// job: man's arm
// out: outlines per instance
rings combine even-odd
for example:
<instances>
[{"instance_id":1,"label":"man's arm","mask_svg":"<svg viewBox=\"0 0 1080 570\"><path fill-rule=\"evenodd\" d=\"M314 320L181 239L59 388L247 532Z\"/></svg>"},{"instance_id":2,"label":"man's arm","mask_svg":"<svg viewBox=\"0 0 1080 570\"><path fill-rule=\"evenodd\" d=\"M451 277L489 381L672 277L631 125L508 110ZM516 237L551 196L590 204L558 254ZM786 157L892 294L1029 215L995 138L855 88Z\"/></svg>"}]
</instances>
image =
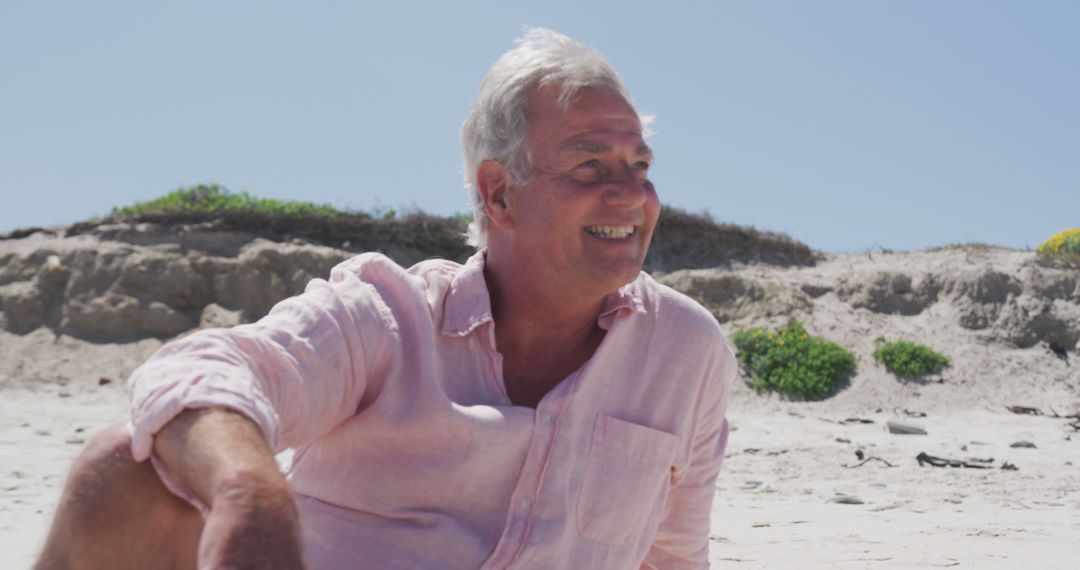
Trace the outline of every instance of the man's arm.
<instances>
[{"instance_id":1,"label":"man's arm","mask_svg":"<svg viewBox=\"0 0 1080 570\"><path fill-rule=\"evenodd\" d=\"M334 268L330 281L313 280L302 295L282 301L258 322L227 329L204 330L166 345L135 371L130 378L133 454L137 462L150 457L154 436L173 418L187 408L229 408L247 417L257 425L265 442L274 452L307 444L360 410L361 402L370 387L374 393L394 351L388 348L397 326L377 291L358 275L365 264L363 259L355 258Z\"/></svg>"},{"instance_id":2,"label":"man's arm","mask_svg":"<svg viewBox=\"0 0 1080 570\"><path fill-rule=\"evenodd\" d=\"M386 349L397 328L375 288L359 278L364 260L356 258L333 269L330 281L313 280L302 295L283 301L256 323L227 330L205 330L167 345L133 374L130 381L132 398L131 446L135 462L154 457L158 475L169 489L198 506L207 508L198 557L213 567L263 567L251 558L258 550L272 554L267 567L298 567L300 535L295 500L274 459L273 452L309 442L358 411L367 388L377 383L392 351Z\"/></svg>"},{"instance_id":3,"label":"man's arm","mask_svg":"<svg viewBox=\"0 0 1080 570\"><path fill-rule=\"evenodd\" d=\"M205 521L199 547L199 568L268 568L294 569L303 567L299 516L293 494L256 424L238 413L223 409L212 408L185 411L170 421L154 438L154 451L165 467L191 489L210 509Z\"/></svg>"},{"instance_id":4,"label":"man's arm","mask_svg":"<svg viewBox=\"0 0 1080 570\"><path fill-rule=\"evenodd\" d=\"M708 567L708 554L711 508L715 493L715 482L725 453L729 430L726 414L731 385L737 373L737 358L722 337L714 345L721 348L713 353L702 394L696 399L697 405L694 436L691 445L689 463L674 483L669 493L660 527L641 568L696 569Z\"/></svg>"}]
</instances>

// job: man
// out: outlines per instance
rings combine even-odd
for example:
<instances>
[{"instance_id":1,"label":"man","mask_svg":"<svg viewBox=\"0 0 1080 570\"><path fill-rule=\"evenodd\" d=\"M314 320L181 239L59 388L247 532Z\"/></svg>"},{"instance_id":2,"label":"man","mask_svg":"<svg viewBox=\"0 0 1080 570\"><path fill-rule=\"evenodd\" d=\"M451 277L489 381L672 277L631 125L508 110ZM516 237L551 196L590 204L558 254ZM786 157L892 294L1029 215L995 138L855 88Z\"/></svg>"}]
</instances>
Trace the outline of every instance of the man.
<instances>
[{"instance_id":1,"label":"man","mask_svg":"<svg viewBox=\"0 0 1080 570\"><path fill-rule=\"evenodd\" d=\"M640 273L660 207L648 174L652 153L643 138L642 122L616 72L593 50L554 32L534 28L489 71L462 130L467 177L476 212L470 238L481 250L463 266L435 259L405 270L381 255L365 254L347 261L254 324L201 332L166 346L131 376L132 423L96 438L75 463L39 567L168 568L344 568L698 568L707 566L710 506L727 436L725 408L736 362L713 317L692 301ZM286 481L271 454L296 447Z\"/></svg>"}]
</instances>

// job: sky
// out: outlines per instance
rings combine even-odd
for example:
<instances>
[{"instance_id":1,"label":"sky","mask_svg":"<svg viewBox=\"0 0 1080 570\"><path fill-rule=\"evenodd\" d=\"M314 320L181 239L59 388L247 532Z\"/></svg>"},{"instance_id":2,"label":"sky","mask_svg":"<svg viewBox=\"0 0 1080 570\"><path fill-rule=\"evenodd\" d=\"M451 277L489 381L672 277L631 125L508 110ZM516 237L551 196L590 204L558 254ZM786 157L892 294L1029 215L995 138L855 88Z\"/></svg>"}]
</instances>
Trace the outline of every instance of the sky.
<instances>
[{"instance_id":1,"label":"sky","mask_svg":"<svg viewBox=\"0 0 1080 570\"><path fill-rule=\"evenodd\" d=\"M0 14L0 230L74 223L186 186L209 181L264 197L311 201L358 210L421 210L442 215L468 211L458 140L460 124L487 68L530 26L546 26L595 47L621 72L641 112L656 116L652 178L664 203L728 222L781 232L823 251L910 250L969 241L1031 249L1058 231L1080 224L1080 1L915 0L644 2L512 2L176 1L84 2L3 0Z\"/></svg>"}]
</instances>

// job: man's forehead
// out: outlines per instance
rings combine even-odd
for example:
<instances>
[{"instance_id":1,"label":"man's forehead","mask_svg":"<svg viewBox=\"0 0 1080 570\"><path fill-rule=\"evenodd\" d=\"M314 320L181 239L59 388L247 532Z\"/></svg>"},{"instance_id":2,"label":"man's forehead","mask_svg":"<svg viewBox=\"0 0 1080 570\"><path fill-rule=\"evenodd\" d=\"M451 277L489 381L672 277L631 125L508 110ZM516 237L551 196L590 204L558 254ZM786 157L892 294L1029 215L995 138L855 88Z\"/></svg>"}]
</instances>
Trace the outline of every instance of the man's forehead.
<instances>
[{"instance_id":1,"label":"man's forehead","mask_svg":"<svg viewBox=\"0 0 1080 570\"><path fill-rule=\"evenodd\" d=\"M558 92L550 85L537 91L530 100L529 115L531 136L547 141L560 151L602 153L617 147L621 150L628 149L638 155L651 155L651 150L645 142L641 120L631 103L619 93L604 89L582 89L564 106L557 102Z\"/></svg>"},{"instance_id":2,"label":"man's forehead","mask_svg":"<svg viewBox=\"0 0 1080 570\"><path fill-rule=\"evenodd\" d=\"M577 141L571 140L566 146L572 150L578 152L594 154L600 154L612 151L613 147L610 143L596 141L586 140ZM639 142L633 152L638 155L651 155L653 151L645 142Z\"/></svg>"},{"instance_id":3,"label":"man's forehead","mask_svg":"<svg viewBox=\"0 0 1080 570\"><path fill-rule=\"evenodd\" d=\"M527 112L531 118L543 118L546 122L550 121L579 123L610 118L633 121L640 129L640 121L636 111L631 103L619 93L611 90L594 88L585 88L577 90L568 100L562 101L556 85L548 85L539 89L530 96L527 105Z\"/></svg>"}]
</instances>

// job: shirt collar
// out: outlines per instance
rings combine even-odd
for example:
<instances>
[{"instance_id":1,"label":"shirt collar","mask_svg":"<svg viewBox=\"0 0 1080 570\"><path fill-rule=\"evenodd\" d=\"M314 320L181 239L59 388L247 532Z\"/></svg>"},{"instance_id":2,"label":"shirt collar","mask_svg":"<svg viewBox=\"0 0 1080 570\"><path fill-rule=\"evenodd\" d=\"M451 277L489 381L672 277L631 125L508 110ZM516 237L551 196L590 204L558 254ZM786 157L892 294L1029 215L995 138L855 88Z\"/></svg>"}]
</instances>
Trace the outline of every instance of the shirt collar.
<instances>
[{"instance_id":1,"label":"shirt collar","mask_svg":"<svg viewBox=\"0 0 1080 570\"><path fill-rule=\"evenodd\" d=\"M490 297L484 276L484 265L486 250L482 249L468 259L460 271L452 278L445 301L441 331L444 335L465 336L481 325L492 320Z\"/></svg>"},{"instance_id":2,"label":"shirt collar","mask_svg":"<svg viewBox=\"0 0 1080 570\"><path fill-rule=\"evenodd\" d=\"M639 275L634 281L622 287L614 293L610 294L605 298L604 306L598 319L598 325L605 330L610 330L612 323L616 317L632 314L647 314L642 297L640 285L643 276Z\"/></svg>"},{"instance_id":3,"label":"shirt collar","mask_svg":"<svg viewBox=\"0 0 1080 570\"><path fill-rule=\"evenodd\" d=\"M489 294L484 276L484 267L486 251L482 249L468 259L462 268L452 279L445 299L441 333L453 336L464 336L469 334L479 326L493 320ZM646 314L646 309L641 295L640 277L605 298L603 308L598 318L598 325L608 331L616 317L631 314Z\"/></svg>"}]
</instances>

